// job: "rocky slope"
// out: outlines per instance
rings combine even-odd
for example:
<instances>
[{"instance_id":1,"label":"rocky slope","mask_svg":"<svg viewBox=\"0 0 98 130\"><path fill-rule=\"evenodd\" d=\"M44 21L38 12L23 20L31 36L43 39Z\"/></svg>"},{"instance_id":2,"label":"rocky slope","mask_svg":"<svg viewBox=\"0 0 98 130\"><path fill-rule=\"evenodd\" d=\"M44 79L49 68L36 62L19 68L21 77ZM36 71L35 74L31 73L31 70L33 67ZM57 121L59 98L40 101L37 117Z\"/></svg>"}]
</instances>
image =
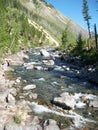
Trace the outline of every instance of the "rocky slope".
<instances>
[{"instance_id":1,"label":"rocky slope","mask_svg":"<svg viewBox=\"0 0 98 130\"><path fill-rule=\"evenodd\" d=\"M60 12L56 10L53 6L46 3L45 1L41 0L20 0L20 1L24 7L25 7L29 10L31 15L33 14L36 18L36 20L39 24L43 25L46 29L56 37L59 39L60 39L62 32L66 27L66 26L70 26L70 28L75 36L80 33L82 33L83 36L86 37L88 36L88 34L86 30L85 30L79 25L75 22L69 18L65 16ZM34 20L34 17L33 18Z\"/></svg>"}]
</instances>

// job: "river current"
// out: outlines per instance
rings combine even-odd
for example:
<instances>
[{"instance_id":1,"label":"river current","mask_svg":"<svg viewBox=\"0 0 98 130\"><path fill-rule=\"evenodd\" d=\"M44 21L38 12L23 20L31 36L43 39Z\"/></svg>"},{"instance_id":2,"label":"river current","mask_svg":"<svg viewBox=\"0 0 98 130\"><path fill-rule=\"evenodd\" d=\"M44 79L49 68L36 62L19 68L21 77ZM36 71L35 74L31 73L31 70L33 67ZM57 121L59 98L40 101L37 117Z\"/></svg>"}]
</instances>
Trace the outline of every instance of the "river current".
<instances>
[{"instance_id":1,"label":"river current","mask_svg":"<svg viewBox=\"0 0 98 130\"><path fill-rule=\"evenodd\" d=\"M13 74L13 79L17 78L21 80L20 86L21 88L26 85L31 84L36 84L36 89L31 93L35 93L38 95L37 99L29 99L26 95L25 99L30 101L30 102L32 106L33 113L36 115L43 116L43 118L52 118L63 124L64 128L75 129L85 130L92 129L98 130L98 107L93 107L95 108L89 107L89 108L81 106L76 108L71 112L66 111L61 109L54 106L51 102L54 98L54 97L58 97L63 93L69 93L75 95L88 95L93 97L98 98L98 86L96 86L90 83L85 79L87 78L78 78L77 75L79 71L84 68L76 67L73 66L73 65L66 62L60 58L60 52L55 50L54 48L48 47L46 48L45 48L50 55L49 57L42 56L40 52L41 48L32 49L29 53L29 59L25 60L24 64L20 66L16 66L15 65ZM23 92L20 88L20 93L16 96L17 100L21 97L22 97ZM80 118L75 118L75 126L71 120L74 117L78 117ZM38 66L37 67L28 69L27 67L32 65L34 66ZM67 125L63 123L66 123L65 118L68 120Z\"/></svg>"}]
</instances>

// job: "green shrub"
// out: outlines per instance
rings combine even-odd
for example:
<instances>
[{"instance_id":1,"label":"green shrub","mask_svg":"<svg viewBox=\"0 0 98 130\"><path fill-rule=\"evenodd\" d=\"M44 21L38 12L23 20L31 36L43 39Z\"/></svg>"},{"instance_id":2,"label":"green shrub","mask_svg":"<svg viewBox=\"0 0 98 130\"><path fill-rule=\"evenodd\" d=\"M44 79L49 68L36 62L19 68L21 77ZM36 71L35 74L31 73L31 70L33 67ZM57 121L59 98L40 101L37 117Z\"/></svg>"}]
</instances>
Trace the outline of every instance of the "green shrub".
<instances>
[{"instance_id":1,"label":"green shrub","mask_svg":"<svg viewBox=\"0 0 98 130\"><path fill-rule=\"evenodd\" d=\"M15 115L14 118L15 123L20 124L21 122L21 116L17 115Z\"/></svg>"}]
</instances>

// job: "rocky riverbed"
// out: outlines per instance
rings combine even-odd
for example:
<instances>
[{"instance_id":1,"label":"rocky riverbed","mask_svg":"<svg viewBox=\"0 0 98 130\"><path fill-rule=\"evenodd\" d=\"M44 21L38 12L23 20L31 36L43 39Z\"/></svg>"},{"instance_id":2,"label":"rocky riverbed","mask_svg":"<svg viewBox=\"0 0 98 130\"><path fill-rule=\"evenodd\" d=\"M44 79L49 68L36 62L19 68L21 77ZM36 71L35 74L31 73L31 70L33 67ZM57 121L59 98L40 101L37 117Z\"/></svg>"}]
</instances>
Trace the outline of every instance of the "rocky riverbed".
<instances>
[{"instance_id":1,"label":"rocky riverbed","mask_svg":"<svg viewBox=\"0 0 98 130\"><path fill-rule=\"evenodd\" d=\"M27 51L23 51L12 56L7 57L4 61L4 65L3 63L0 67L0 118L0 130L79 130L87 130L92 129L97 130L98 126L98 88L97 80L94 68L90 66L91 67L85 68L80 65L76 65L72 63L68 63L63 60L65 58L63 54L59 51L58 51L51 47L46 48L38 48L31 50ZM95 78L90 78L93 76L89 76L91 72L95 74ZM78 60L78 64L82 64Z\"/></svg>"}]
</instances>

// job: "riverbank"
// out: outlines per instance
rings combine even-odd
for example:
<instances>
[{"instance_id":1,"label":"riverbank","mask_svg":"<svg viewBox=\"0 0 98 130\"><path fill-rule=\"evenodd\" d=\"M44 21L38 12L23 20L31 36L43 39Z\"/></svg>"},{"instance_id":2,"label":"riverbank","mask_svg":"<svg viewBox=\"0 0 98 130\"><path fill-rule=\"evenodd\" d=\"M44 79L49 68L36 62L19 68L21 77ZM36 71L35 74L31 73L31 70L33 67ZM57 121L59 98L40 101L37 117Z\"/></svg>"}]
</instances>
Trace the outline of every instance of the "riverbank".
<instances>
[{"instance_id":1,"label":"riverbank","mask_svg":"<svg viewBox=\"0 0 98 130\"><path fill-rule=\"evenodd\" d=\"M67 62L72 65L74 65L72 66L76 68L76 66L78 70L79 69L83 68L84 69L81 75L83 76L84 74L84 78L86 78L89 82L94 84L97 85L98 85L98 62L91 64L86 64L88 63L84 64L86 63L81 59L77 57L70 56L65 54L62 54L61 58L63 58L61 59Z\"/></svg>"},{"instance_id":2,"label":"riverbank","mask_svg":"<svg viewBox=\"0 0 98 130\"><path fill-rule=\"evenodd\" d=\"M83 118L82 117L78 115L70 112L66 112L66 110L62 115L59 110L56 111L55 107L52 108L44 103L44 104L37 102L38 93L35 93L34 89L36 89L36 88L35 84L29 84L29 87L27 81L26 86L21 87L20 89L21 81L21 76L16 78L17 79L13 80L6 79L7 77L5 73L5 71L12 71L14 72L13 66L18 66L23 65L23 68L25 68L25 71L29 71L29 74L32 69L38 71L35 71L39 74L44 71L48 71L53 70L54 74L58 72L63 72L62 70L64 70L64 72L67 76L75 79L76 78L82 80L82 78L85 82L85 78L84 74L86 71L82 69L82 70L74 68L79 66L73 66L72 64L68 65L61 64L59 67L60 63L58 59L61 59L61 52L57 51L56 51L52 48L42 48L44 49L39 49L38 53L35 49L32 53L32 50L24 52L21 52L15 55L11 56L5 59L5 61L3 65L1 65L1 73L0 77L1 81L0 98L0 117L1 115L0 122L0 130L5 130L3 129L9 130L13 130L17 129L19 130L24 129L28 130L29 129L48 130L48 129L55 130L64 130L58 122L48 117L47 119L43 119L42 116L35 116L34 111L38 113L39 112L44 113L42 112L56 113L56 114L64 116L64 118L67 116L73 119L67 122L66 120L66 124L71 125L70 129L69 127L67 128L71 130L72 125L74 130L79 129L73 125L71 124L75 123L76 125L80 125L80 124L85 122ZM41 59L35 59L35 61L29 62L24 63L24 62L23 58L29 60L30 57L29 57L27 52L35 54L33 56L37 57L38 55L43 56L41 61ZM64 86L59 87L59 81L57 80L56 82L52 81L51 86L52 84L51 88L55 88L56 84L62 91L66 91L64 90ZM28 103L27 96L28 96L36 102L34 103ZM46 77L46 75L45 78L42 77L38 79L33 79L37 81L44 82ZM66 76L61 74L60 78L65 80ZM66 95L69 93L65 93L66 96L73 100L72 97L74 95L68 96ZM39 63L43 64L46 66L39 66ZM89 95L81 95L85 97ZM74 108L75 102L72 108ZM97 105L97 102L93 103ZM69 115L65 115L69 113L71 114ZM80 129L82 130L83 125ZM72 70L74 70L73 72L72 74ZM26 80L23 81L26 82ZM55 75L58 76L60 75ZM60 98L62 101L61 97ZM80 101L80 96L79 99Z\"/></svg>"},{"instance_id":3,"label":"riverbank","mask_svg":"<svg viewBox=\"0 0 98 130\"><path fill-rule=\"evenodd\" d=\"M56 121L51 119L44 121L41 117L33 115L31 106L29 105L28 101L27 101L24 99L17 100L16 97L18 94L18 88L13 87L18 84L20 81L19 79L15 80L10 80L6 78L6 72L10 71L14 71L13 67L11 66L19 66L23 64L24 63L24 59L28 59L29 58L27 54L25 54L29 51L22 51L18 53L17 54L11 55L4 59L4 63L1 65L0 66L0 86L0 130L32 130L30 129L36 130L36 129L40 130L44 129L45 130L51 129L56 130L60 130ZM27 85L27 90L29 89Z\"/></svg>"}]
</instances>

